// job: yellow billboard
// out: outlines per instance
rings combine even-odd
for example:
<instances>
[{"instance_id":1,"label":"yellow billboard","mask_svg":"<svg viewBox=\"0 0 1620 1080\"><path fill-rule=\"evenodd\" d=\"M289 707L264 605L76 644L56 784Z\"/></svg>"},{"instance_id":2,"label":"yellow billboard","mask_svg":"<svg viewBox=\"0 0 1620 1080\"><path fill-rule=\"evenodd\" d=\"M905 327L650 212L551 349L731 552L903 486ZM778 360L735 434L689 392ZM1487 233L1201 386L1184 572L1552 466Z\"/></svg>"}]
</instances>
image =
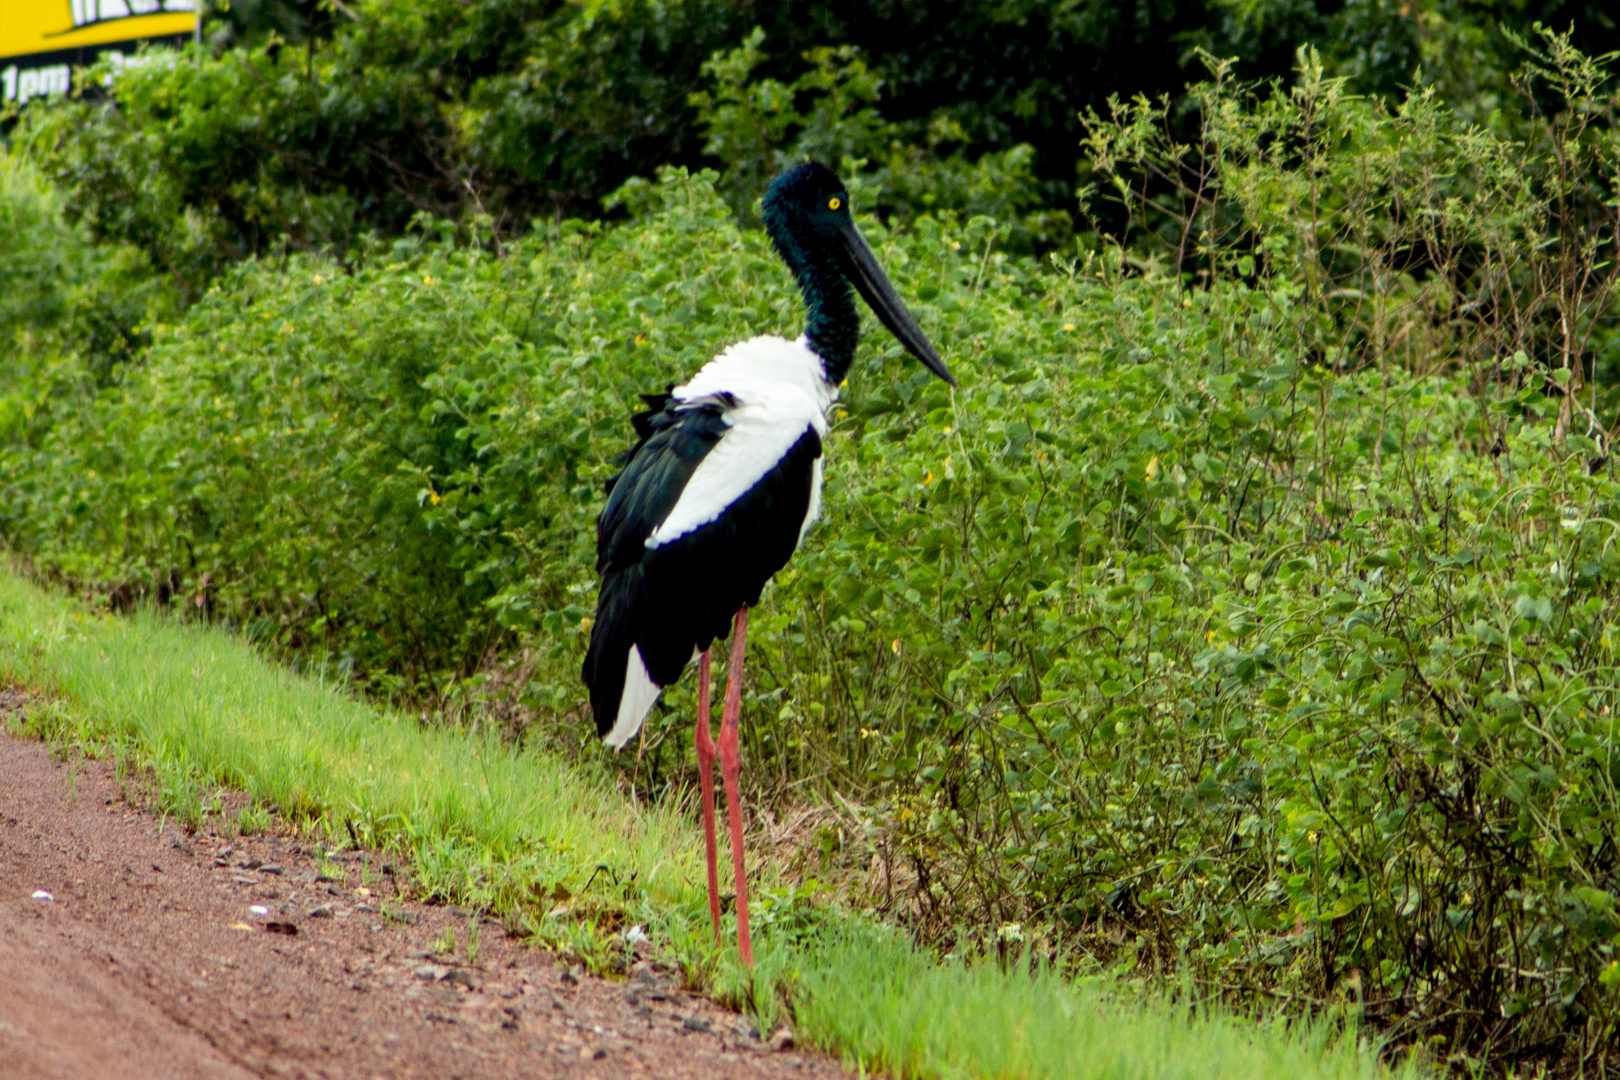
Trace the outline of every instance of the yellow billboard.
<instances>
[{"instance_id":1,"label":"yellow billboard","mask_svg":"<svg viewBox=\"0 0 1620 1080\"><path fill-rule=\"evenodd\" d=\"M90 64L103 51L129 53L142 41L183 41L196 31L198 0L0 0L0 98L20 103L69 90L72 67Z\"/></svg>"}]
</instances>

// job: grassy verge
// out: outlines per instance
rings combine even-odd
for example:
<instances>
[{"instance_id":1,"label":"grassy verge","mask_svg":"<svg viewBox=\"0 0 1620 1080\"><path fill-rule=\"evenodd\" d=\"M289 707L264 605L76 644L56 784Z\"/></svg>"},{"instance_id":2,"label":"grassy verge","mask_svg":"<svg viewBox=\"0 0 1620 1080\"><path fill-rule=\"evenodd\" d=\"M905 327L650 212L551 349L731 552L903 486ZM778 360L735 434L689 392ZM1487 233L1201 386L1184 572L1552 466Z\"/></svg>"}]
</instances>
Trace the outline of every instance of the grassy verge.
<instances>
[{"instance_id":1,"label":"grassy verge","mask_svg":"<svg viewBox=\"0 0 1620 1080\"><path fill-rule=\"evenodd\" d=\"M147 767L168 810L193 822L210 812L210 793L221 785L242 789L310 831L396 850L410 860L415 888L427 896L498 911L512 927L611 966L620 928L635 919L711 986L768 1014L790 1001L798 1034L864 1068L907 1076L1351 1078L1387 1076L1368 1054L1322 1027L1264 1025L1220 1016L1189 1017L1160 1003L1128 1003L1044 973L1007 972L990 965L939 964L892 932L806 903L803 897L762 881L759 976L752 985L705 946L700 849L694 830L667 807L634 804L593 768L511 748L485 735L428 728L351 699L330 685L277 668L230 634L150 616L110 618L0 572L0 680L38 687L55 699L27 721L34 732Z\"/></svg>"}]
</instances>

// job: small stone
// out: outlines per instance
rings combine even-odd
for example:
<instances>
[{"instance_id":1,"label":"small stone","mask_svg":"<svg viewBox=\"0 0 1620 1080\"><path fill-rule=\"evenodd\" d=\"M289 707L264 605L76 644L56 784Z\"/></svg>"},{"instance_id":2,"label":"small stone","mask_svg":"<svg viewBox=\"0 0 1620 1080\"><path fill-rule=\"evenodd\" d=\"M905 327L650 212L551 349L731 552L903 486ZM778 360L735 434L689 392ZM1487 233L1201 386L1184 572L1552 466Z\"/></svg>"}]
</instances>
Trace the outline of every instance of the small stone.
<instances>
[{"instance_id":1,"label":"small stone","mask_svg":"<svg viewBox=\"0 0 1620 1080\"><path fill-rule=\"evenodd\" d=\"M290 936L297 936L299 932L297 924L286 921L271 921L266 923L266 930L271 933L275 933Z\"/></svg>"},{"instance_id":2,"label":"small stone","mask_svg":"<svg viewBox=\"0 0 1620 1080\"><path fill-rule=\"evenodd\" d=\"M558 977L561 982L568 985L577 985L579 981L577 977L570 971L565 971Z\"/></svg>"},{"instance_id":3,"label":"small stone","mask_svg":"<svg viewBox=\"0 0 1620 1080\"><path fill-rule=\"evenodd\" d=\"M699 1018L689 1017L682 1021L683 1029L694 1031L701 1031L706 1032L711 1030L711 1026L709 1022Z\"/></svg>"},{"instance_id":4,"label":"small stone","mask_svg":"<svg viewBox=\"0 0 1620 1080\"><path fill-rule=\"evenodd\" d=\"M263 874L281 875L285 872L280 865L268 864L264 864L257 868L259 872Z\"/></svg>"},{"instance_id":5,"label":"small stone","mask_svg":"<svg viewBox=\"0 0 1620 1080\"><path fill-rule=\"evenodd\" d=\"M334 905L330 904L322 904L310 909L308 913L310 918L332 918L334 911Z\"/></svg>"},{"instance_id":6,"label":"small stone","mask_svg":"<svg viewBox=\"0 0 1620 1080\"><path fill-rule=\"evenodd\" d=\"M431 981L438 981L444 979L449 973L449 969L439 965L431 964L424 964L414 969L413 974L416 978Z\"/></svg>"},{"instance_id":7,"label":"small stone","mask_svg":"<svg viewBox=\"0 0 1620 1080\"><path fill-rule=\"evenodd\" d=\"M445 977L445 981L459 984L474 992L481 990L482 983L474 973L464 969L452 968Z\"/></svg>"},{"instance_id":8,"label":"small stone","mask_svg":"<svg viewBox=\"0 0 1620 1080\"><path fill-rule=\"evenodd\" d=\"M772 1035L769 1041L769 1048L774 1052L781 1052L794 1048L795 1044L793 1033L790 1028L784 1025L776 1030Z\"/></svg>"}]
</instances>

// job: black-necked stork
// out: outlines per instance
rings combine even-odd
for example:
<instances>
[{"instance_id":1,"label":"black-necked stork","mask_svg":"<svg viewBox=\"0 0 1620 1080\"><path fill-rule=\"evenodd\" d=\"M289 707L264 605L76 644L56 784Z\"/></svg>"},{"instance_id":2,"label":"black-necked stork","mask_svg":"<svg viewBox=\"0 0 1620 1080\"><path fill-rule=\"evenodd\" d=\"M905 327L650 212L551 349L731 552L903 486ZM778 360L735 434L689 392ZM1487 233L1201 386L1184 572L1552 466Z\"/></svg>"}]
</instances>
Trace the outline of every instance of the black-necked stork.
<instances>
[{"instance_id":1,"label":"black-necked stork","mask_svg":"<svg viewBox=\"0 0 1620 1080\"><path fill-rule=\"evenodd\" d=\"M808 313L804 334L796 342L763 335L729 346L688 381L664 394L643 395L649 410L631 418L637 439L624 468L608 485L608 500L597 522L599 601L584 669L599 737L616 749L635 735L662 689L676 681L691 660L698 659L697 752L701 781L711 919L718 943L720 922L712 766L718 748L727 796L735 879L739 953L744 963L752 965L738 781L738 719L748 612L769 579L786 564L821 509L822 446L829 412L854 356L860 326L851 283L899 341L933 373L954 386L950 373L896 293L851 217L847 189L829 168L812 162L789 170L772 182L762 203L767 233L798 283ZM710 737L710 646L730 622L734 625L719 747Z\"/></svg>"}]
</instances>

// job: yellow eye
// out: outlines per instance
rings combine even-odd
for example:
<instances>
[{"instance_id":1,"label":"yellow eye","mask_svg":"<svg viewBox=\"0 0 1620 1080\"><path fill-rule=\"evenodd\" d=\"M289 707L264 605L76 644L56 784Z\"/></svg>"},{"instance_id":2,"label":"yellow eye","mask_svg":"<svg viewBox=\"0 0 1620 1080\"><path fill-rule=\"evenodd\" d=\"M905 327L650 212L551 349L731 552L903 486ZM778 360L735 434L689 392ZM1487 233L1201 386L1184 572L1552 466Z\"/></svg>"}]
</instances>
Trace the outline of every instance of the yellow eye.
<instances>
[{"instance_id":1,"label":"yellow eye","mask_svg":"<svg viewBox=\"0 0 1620 1080\"><path fill-rule=\"evenodd\" d=\"M835 211L840 209L842 205L841 199L837 197L832 197L827 204L830 209Z\"/></svg>"}]
</instances>

